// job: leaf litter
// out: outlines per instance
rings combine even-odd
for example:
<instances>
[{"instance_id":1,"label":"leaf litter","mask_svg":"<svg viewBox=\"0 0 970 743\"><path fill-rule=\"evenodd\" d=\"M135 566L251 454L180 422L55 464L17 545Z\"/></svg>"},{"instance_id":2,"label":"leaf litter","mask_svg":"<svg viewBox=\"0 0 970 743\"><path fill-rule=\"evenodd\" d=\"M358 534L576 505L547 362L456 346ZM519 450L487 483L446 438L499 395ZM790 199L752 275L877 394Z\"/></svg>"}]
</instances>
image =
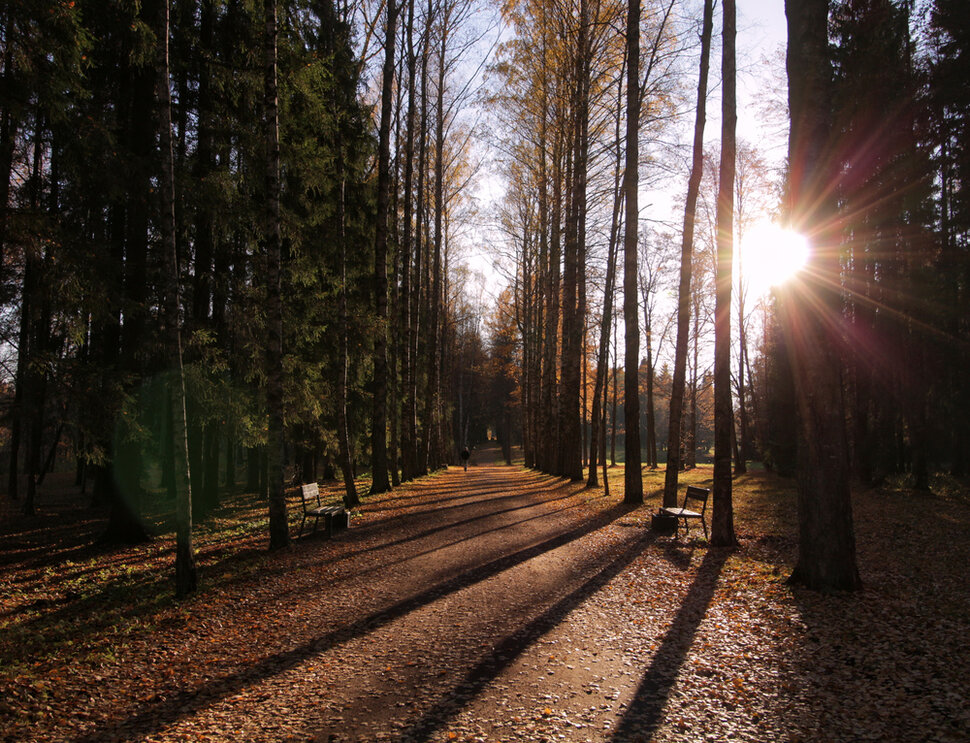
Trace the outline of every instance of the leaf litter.
<instances>
[{"instance_id":1,"label":"leaf litter","mask_svg":"<svg viewBox=\"0 0 970 743\"><path fill-rule=\"evenodd\" d=\"M825 596L786 585L796 549L793 483L759 472L735 479L735 520L741 547L732 553L711 549L693 528L691 539L656 538L648 532L649 514L658 504L662 473L646 473L647 503L634 511L622 507L622 469L611 470L612 496L519 468L485 466L450 470L366 500L348 531L331 540L305 535L281 553L265 552L265 517L256 498L239 497L198 538L204 590L186 602L171 597L172 538L114 551L84 550L97 525L86 518L45 537L43 526L5 521L0 547L4 568L0 586L0 739L43 741L119 740L387 741L819 741L823 740L962 741L970 739L970 677L965 643L970 627L970 504L964 484L935 482L933 496L897 484L853 495L863 592ZM683 483L709 484L710 468L686 472Z\"/></svg>"}]
</instances>

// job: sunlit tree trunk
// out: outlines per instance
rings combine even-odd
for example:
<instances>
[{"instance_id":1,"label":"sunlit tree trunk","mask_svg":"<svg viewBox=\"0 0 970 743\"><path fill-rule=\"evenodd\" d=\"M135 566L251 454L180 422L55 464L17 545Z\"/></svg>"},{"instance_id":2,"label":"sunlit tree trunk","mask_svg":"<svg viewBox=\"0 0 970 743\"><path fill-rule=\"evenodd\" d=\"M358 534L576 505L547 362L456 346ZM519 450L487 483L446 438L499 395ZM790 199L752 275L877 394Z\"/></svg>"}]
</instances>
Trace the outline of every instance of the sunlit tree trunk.
<instances>
[{"instance_id":1,"label":"sunlit tree trunk","mask_svg":"<svg viewBox=\"0 0 970 743\"><path fill-rule=\"evenodd\" d=\"M435 157L434 168L434 232L431 245L431 279L430 283L428 377L427 381L425 435L422 453L425 459L427 469L438 469L442 463L440 454L441 444L441 379L440 375L443 350L442 316L443 277L442 273L444 204L444 91L446 71L445 64L449 25L448 12L452 7L448 4L440 24L441 32L438 49L438 73L436 97Z\"/></svg>"},{"instance_id":2,"label":"sunlit tree trunk","mask_svg":"<svg viewBox=\"0 0 970 743\"><path fill-rule=\"evenodd\" d=\"M412 313L412 287L415 215L413 193L414 164L413 160L416 116L417 93L415 89L416 75L416 60L413 37L414 0L409 0L405 33L408 105L406 115L404 153L404 190L403 224L401 243L401 292L398 330L401 342L401 379L404 390L402 412L402 480L409 481L416 476L416 448L417 424L412 369L415 362L411 341L412 325L416 320Z\"/></svg>"},{"instance_id":3,"label":"sunlit tree trunk","mask_svg":"<svg viewBox=\"0 0 970 743\"><path fill-rule=\"evenodd\" d=\"M613 207L609 237L603 307L601 319L592 412L589 471L587 482L588 487L598 486L597 469L597 458L600 453L605 467L605 416L611 327L613 320L613 307L616 279L616 265L621 211L623 207L623 192L621 188L622 156L621 145L621 114L625 62L618 80L616 128L614 133L615 155L613 194ZM608 488L604 468L604 487Z\"/></svg>"}]
</instances>

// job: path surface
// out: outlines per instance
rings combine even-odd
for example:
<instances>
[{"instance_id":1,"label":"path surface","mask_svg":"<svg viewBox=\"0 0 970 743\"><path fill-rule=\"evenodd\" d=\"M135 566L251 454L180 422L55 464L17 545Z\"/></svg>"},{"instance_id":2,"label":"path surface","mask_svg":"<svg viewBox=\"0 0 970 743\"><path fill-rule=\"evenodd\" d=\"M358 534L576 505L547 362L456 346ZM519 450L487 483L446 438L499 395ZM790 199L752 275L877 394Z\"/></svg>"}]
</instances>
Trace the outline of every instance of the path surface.
<instances>
[{"instance_id":1,"label":"path surface","mask_svg":"<svg viewBox=\"0 0 970 743\"><path fill-rule=\"evenodd\" d=\"M100 723L78 740L169 740L228 737L237 740L399 741L450 740L647 740L656 729L674 677L650 662L664 628L675 620L679 606L670 595L628 597L626 585L639 563L650 564L658 581L664 572L683 574L691 566L691 550L657 551L648 561L642 552L653 539L625 506L576 484L490 462L486 451L467 472L458 467L367 502L350 531L330 540L302 539L285 558L264 566L256 582L241 579L238 592L230 590L219 610L188 624L194 629L177 647L154 648L157 661L185 665L185 677L204 679L190 684L176 671L168 682L147 672L138 692L141 704L112 724ZM714 581L710 581L693 600L707 602ZM705 562L699 569L716 580L716 566ZM684 654L675 648L667 660L678 666ZM252 632L227 631L244 625ZM636 713L628 708L637 695Z\"/></svg>"},{"instance_id":2,"label":"path surface","mask_svg":"<svg viewBox=\"0 0 970 743\"><path fill-rule=\"evenodd\" d=\"M601 491L497 463L480 452L467 472L456 467L367 500L348 531L331 540L306 534L286 550L207 558L203 580L219 573L218 588L139 617L118 636L89 601L82 617L72 605L51 604L78 649L75 661L22 681L15 693L29 696L43 729L20 717L4 720L4 695L0 695L0 740L85 741L465 741L558 741L595 743L858 740L963 742L970 739L970 689L964 669L968 586L967 505L952 500L947 518L928 525L895 515L913 499L886 495L858 500L865 593L829 598L786 588L783 573L792 538L775 530L776 517L759 522L758 509L774 509L786 496L761 496L752 485L742 509L746 533L739 554L653 537L645 526L650 506L632 511Z\"/></svg>"}]
</instances>

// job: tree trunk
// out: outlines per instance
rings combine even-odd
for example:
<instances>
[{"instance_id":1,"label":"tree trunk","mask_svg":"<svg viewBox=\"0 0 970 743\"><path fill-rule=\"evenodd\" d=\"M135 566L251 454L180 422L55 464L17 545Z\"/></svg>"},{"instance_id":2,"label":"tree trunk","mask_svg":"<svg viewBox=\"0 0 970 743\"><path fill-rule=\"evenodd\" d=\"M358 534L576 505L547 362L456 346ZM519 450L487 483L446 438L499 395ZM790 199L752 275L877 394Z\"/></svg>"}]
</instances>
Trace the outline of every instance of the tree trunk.
<instances>
[{"instance_id":1,"label":"tree trunk","mask_svg":"<svg viewBox=\"0 0 970 743\"><path fill-rule=\"evenodd\" d=\"M793 227L811 235L812 246L804 275L810 278L791 286L781 302L782 319L789 341L799 418L798 497L799 527L798 558L790 580L816 590L857 590L861 584L856 563L842 392L839 326L832 326L841 313L839 252L834 249L839 234L829 186L832 176L828 148L833 134L829 110L831 69L827 36L828 0L785 0L788 31L787 63L791 120L789 147L790 187L789 194Z\"/></svg>"},{"instance_id":2,"label":"tree trunk","mask_svg":"<svg viewBox=\"0 0 970 743\"><path fill-rule=\"evenodd\" d=\"M415 243L413 239L415 219L413 193L414 162L413 162L417 96L415 88L416 76L416 60L413 41L414 0L408 2L406 36L407 56L406 54L408 104L405 127L404 162L404 185L403 227L401 245L401 288L398 332L402 345L401 360L401 378L404 389L402 409L402 481L409 481L416 476L416 453L417 427L413 375L412 325L416 319L412 313L412 257Z\"/></svg>"},{"instance_id":3,"label":"tree trunk","mask_svg":"<svg viewBox=\"0 0 970 743\"><path fill-rule=\"evenodd\" d=\"M425 471L438 469L441 464L440 455L440 438L439 433L441 424L440 395L440 374L443 340L441 326L442 292L442 270L444 202L443 184L444 168L444 92L448 21L447 12L441 22L442 35L438 49L438 77L436 109L437 114L435 136L434 187L434 233L431 246L432 256L431 288L429 297L428 356L428 373L426 394L425 437L422 443L422 453L425 463Z\"/></svg>"},{"instance_id":4,"label":"tree trunk","mask_svg":"<svg viewBox=\"0 0 970 743\"><path fill-rule=\"evenodd\" d=\"M647 436L646 447L647 465L652 469L657 469L658 465L656 439L656 425L654 385L655 372L654 367L652 325L651 312L645 308L644 326L646 343L647 363L646 404L646 416ZM649 301L645 294L644 299L645 305Z\"/></svg>"},{"instance_id":5,"label":"tree trunk","mask_svg":"<svg viewBox=\"0 0 970 743\"><path fill-rule=\"evenodd\" d=\"M706 120L706 104L713 17L713 0L705 0L703 20L701 53L694 132L692 165L688 186L682 240L680 278L678 290L677 331L669 416L668 448L663 501L664 507L676 507L679 472L682 466L681 447L683 404L689 336L690 300L694 230L697 199L703 170L703 139Z\"/></svg>"},{"instance_id":6,"label":"tree trunk","mask_svg":"<svg viewBox=\"0 0 970 743\"><path fill-rule=\"evenodd\" d=\"M345 188L345 179L342 140L338 129L336 148L337 173L340 180L340 190L337 207L338 232L340 243L340 289L338 313L340 351L337 374L337 413L339 460L345 491L343 500L348 509L361 505L354 479L347 413L347 388L349 348L347 298Z\"/></svg>"},{"instance_id":7,"label":"tree trunk","mask_svg":"<svg viewBox=\"0 0 970 743\"><path fill-rule=\"evenodd\" d=\"M623 77L621 73L618 84L616 128L614 138L616 147L613 192L613 206L608 246L607 263L596 372L593 398L588 487L597 487L597 456L601 454L604 467L606 462L605 449L605 419L610 340L613 317L613 306L616 278L616 269L620 216L623 205L623 192L621 188L621 125L622 87ZM604 468L604 487L608 490Z\"/></svg>"},{"instance_id":8,"label":"tree trunk","mask_svg":"<svg viewBox=\"0 0 970 743\"><path fill-rule=\"evenodd\" d=\"M159 140L161 159L161 226L163 250L165 291L165 325L167 350L176 363L176 369L170 383L169 404L176 484L176 534L175 589L177 597L184 597L197 589L197 569L195 560L192 530L192 498L186 430L185 389L179 317L178 265L176 239L175 194L169 66L169 0L160 0L158 38L158 72L157 87Z\"/></svg>"},{"instance_id":9,"label":"tree trunk","mask_svg":"<svg viewBox=\"0 0 970 743\"><path fill-rule=\"evenodd\" d=\"M714 405L714 463L711 544L715 546L737 546L733 523L732 486L732 450L733 408L731 382L731 305L734 226L734 205L736 142L736 61L735 57L736 19L735 0L723 0L721 152L718 197L716 213L717 250L715 309Z\"/></svg>"},{"instance_id":10,"label":"tree trunk","mask_svg":"<svg viewBox=\"0 0 970 743\"><path fill-rule=\"evenodd\" d=\"M388 474L387 447L387 400L388 382L387 349L388 316L387 245L391 176L390 171L390 130L393 111L393 89L397 10L394 0L388 0L384 60L382 78L382 92L378 150L377 209L375 231L375 300L377 331L374 352L374 379L371 441L372 445L372 494L387 492L392 488Z\"/></svg>"},{"instance_id":11,"label":"tree trunk","mask_svg":"<svg viewBox=\"0 0 970 743\"><path fill-rule=\"evenodd\" d=\"M270 549L279 549L290 544L283 471L284 445L282 316L282 252L280 206L280 154L277 83L277 0L264 0L264 114L263 128L265 155L265 214L264 239L266 254L267 307L266 392L268 415L268 433L266 474L269 517Z\"/></svg>"},{"instance_id":12,"label":"tree trunk","mask_svg":"<svg viewBox=\"0 0 970 743\"><path fill-rule=\"evenodd\" d=\"M625 391L624 409L626 434L625 441L625 480L624 503L640 505L643 501L643 488L641 470L639 394L639 339L638 286L638 212L639 122L640 100L639 63L640 0L629 0L627 26L627 108L626 165L624 180L625 202L624 271L625 367L624 373Z\"/></svg>"},{"instance_id":13,"label":"tree trunk","mask_svg":"<svg viewBox=\"0 0 970 743\"><path fill-rule=\"evenodd\" d=\"M415 262L412 285L412 328L411 347L412 359L409 387L413 417L417 422L419 373L418 369L421 350L428 354L428 330L423 325L429 316L428 282L427 277L429 261L427 251L428 241L426 231L427 215L425 185L427 177L428 103L428 63L430 55L430 32L425 32L421 66L421 96L417 179L414 258ZM425 399L420 431L415 428L415 447L414 476L420 476L428 473L427 451L431 422L428 418L429 410ZM429 1L426 28L430 27L433 16L433 4Z\"/></svg>"},{"instance_id":14,"label":"tree trunk","mask_svg":"<svg viewBox=\"0 0 970 743\"><path fill-rule=\"evenodd\" d=\"M4 3L4 22L5 40L3 57L2 99L6 104L0 112L0 287L5 286L7 279L6 243L7 237L8 211L14 154L18 131L19 123L12 105L12 93L15 71L13 60L14 49L16 44L12 18L13 12L11 3Z\"/></svg>"}]
</instances>

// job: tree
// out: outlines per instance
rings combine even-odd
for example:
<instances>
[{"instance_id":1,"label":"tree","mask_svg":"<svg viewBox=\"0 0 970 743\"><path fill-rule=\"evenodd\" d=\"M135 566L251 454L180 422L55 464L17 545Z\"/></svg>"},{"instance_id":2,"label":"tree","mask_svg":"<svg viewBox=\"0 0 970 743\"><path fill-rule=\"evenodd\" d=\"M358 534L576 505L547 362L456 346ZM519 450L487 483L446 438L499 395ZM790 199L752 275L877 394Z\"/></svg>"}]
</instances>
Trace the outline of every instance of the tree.
<instances>
[{"instance_id":1,"label":"tree","mask_svg":"<svg viewBox=\"0 0 970 743\"><path fill-rule=\"evenodd\" d=\"M388 319L387 312L387 241L391 179L390 168L390 130L392 115L397 8L394 0L388 0L384 42L385 54L383 67L378 155L377 209L375 231L374 273L375 277L375 304L378 327L374 351L374 379L372 429L372 479L371 493L381 493L390 490L387 455L387 387L388 383L387 350Z\"/></svg>"},{"instance_id":2,"label":"tree","mask_svg":"<svg viewBox=\"0 0 970 743\"><path fill-rule=\"evenodd\" d=\"M626 165L624 180L625 213L624 228L624 316L625 332L624 409L626 432L624 502L632 504L643 503L643 488L641 470L639 395L639 326L637 270L639 134L640 90L639 70L640 0L629 0L627 23L627 102Z\"/></svg>"},{"instance_id":3,"label":"tree","mask_svg":"<svg viewBox=\"0 0 970 743\"><path fill-rule=\"evenodd\" d=\"M192 491L189 461L185 401L185 383L179 315L178 269L176 239L174 164L171 128L171 105L169 67L169 24L170 8L168 0L159 2L157 91L159 138L161 161L161 224L166 276L165 319L168 351L176 366L170 382L169 411L176 487L176 552L175 571L176 595L183 598L197 589L197 570L194 553L192 529Z\"/></svg>"},{"instance_id":4,"label":"tree","mask_svg":"<svg viewBox=\"0 0 970 743\"><path fill-rule=\"evenodd\" d=\"M613 190L613 207L610 227L604 292L592 410L592 432L590 446L590 457L587 487L598 486L597 469L597 457L601 454L604 467L604 487L608 490L605 466L605 414L611 328L614 320L613 313L616 279L616 265L621 211L623 207L623 194L621 190L622 154L621 120L623 93L623 74L618 77L615 129L615 160Z\"/></svg>"},{"instance_id":5,"label":"tree","mask_svg":"<svg viewBox=\"0 0 970 743\"><path fill-rule=\"evenodd\" d=\"M792 286L782 300L781 315L790 351L798 411L799 446L798 473L799 548L797 561L790 580L816 590L856 590L861 586L856 563L850 492L848 454L842 398L839 327L841 306L835 211L829 186L832 176L831 144L831 65L827 33L829 0L785 0L788 31L787 65L791 122L789 145L789 208L792 225L809 239L811 247L805 279Z\"/></svg>"},{"instance_id":6,"label":"tree","mask_svg":"<svg viewBox=\"0 0 970 743\"><path fill-rule=\"evenodd\" d=\"M736 15L735 0L723 0L721 150L717 212L717 255L715 289L715 359L714 364L715 422L712 535L711 542L717 546L736 546L733 524L731 455L731 439L733 427L733 408L731 382L731 331L730 327L734 226L734 201L736 157L736 62L735 55Z\"/></svg>"},{"instance_id":7,"label":"tree","mask_svg":"<svg viewBox=\"0 0 970 743\"><path fill-rule=\"evenodd\" d=\"M283 332L281 284L282 248L280 213L280 148L278 114L277 73L277 0L264 0L264 99L263 124L265 167L265 217L264 238L266 261L266 285L268 335L266 349L266 395L269 420L267 480L270 524L270 548L276 550L289 544L289 531L287 519L283 468L284 454L283 373L283 355L282 340Z\"/></svg>"}]
</instances>

